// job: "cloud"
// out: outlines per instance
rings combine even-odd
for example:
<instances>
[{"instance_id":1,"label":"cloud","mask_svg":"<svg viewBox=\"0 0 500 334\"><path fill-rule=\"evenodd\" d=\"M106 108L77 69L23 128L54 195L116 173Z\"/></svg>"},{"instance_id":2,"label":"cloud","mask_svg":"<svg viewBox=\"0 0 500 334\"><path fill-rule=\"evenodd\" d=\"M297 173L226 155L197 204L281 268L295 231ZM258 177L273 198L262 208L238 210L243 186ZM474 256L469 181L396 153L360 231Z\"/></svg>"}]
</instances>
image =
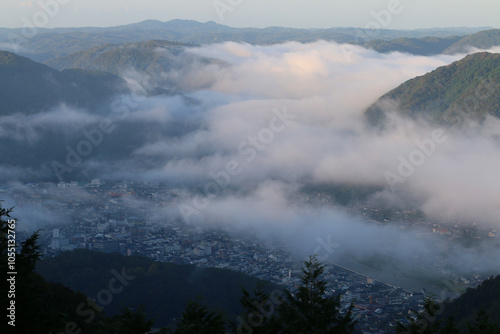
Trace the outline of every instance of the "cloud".
<instances>
[{"instance_id":1,"label":"cloud","mask_svg":"<svg viewBox=\"0 0 500 334\"><path fill-rule=\"evenodd\" d=\"M300 254L312 253L317 247L319 237L331 236L343 247L332 255L337 260L350 256L357 258L376 256L389 259L387 267L407 263L424 263L433 269L436 256L444 256L450 264L460 263L469 268L479 262L484 269L489 266L480 261L481 256L493 250L479 247L477 254L461 258L468 250L432 235L429 225L422 229L396 224L383 226L341 209L330 192L340 188L369 188L365 204L397 210L422 210L431 219L442 219L448 222L475 223L485 230L500 228L499 215L500 123L497 119L489 119L481 125L472 123L461 129L444 129L445 140L433 143L431 154L420 153L433 137L438 125L404 118L395 113L389 115L387 129L381 132L366 125L363 112L382 95L405 81L460 59L464 55L423 57L400 53L382 54L362 48L320 41L307 44L295 43L267 46L227 43L192 48L185 52L213 61L201 62L194 56L185 67L163 69L160 82L133 70L124 72L136 94L169 82L176 82L176 93L153 97L144 97L128 105L125 113L115 114L111 107L101 113L63 108L29 117L19 115L1 119L0 135L27 138L35 144L44 129L76 133L67 144L72 145L85 138L75 130L82 127L91 128L103 117L112 118L115 128L77 169L86 175L106 179L131 179L160 180L182 190L182 204L194 210L189 220L207 223L219 223L240 233L250 230L273 237L281 237ZM409 175L401 177L399 171L403 160L422 159ZM178 203L154 214L179 215ZM393 187L387 182L388 171L401 178ZM319 186L326 190L324 194L303 189ZM16 130L22 127L34 129L34 135ZM194 197L206 204L199 208L193 204Z\"/></svg>"},{"instance_id":2,"label":"cloud","mask_svg":"<svg viewBox=\"0 0 500 334\"><path fill-rule=\"evenodd\" d=\"M101 165L106 167L99 171L100 161L90 158L89 165L105 179L108 172L125 177L134 177L138 167L142 177L163 179L169 182L196 184L210 182L210 174L224 171L229 162L236 161L243 171L231 179L231 187L238 189L275 179L300 184L342 184L385 188L372 197L375 202L396 203L405 198L427 214L451 219L472 216L490 225L497 211L497 203L493 198L495 172L499 158L497 140L498 122L488 122L467 134L462 131L449 132L445 143L437 145L435 152L394 190L388 189L386 172L397 173L401 157L406 158L418 148L416 141L427 141L437 125L403 119L395 114L390 117L391 125L383 134L368 127L364 121L364 110L380 96L404 81L456 60L463 56L447 56L423 57L400 53L380 54L374 51L350 46L348 59L342 45L320 41L312 44L291 43L269 46L253 46L245 44L225 43L189 49L188 52L204 58L217 59L221 62L189 64L186 76L198 76L211 78L203 88L196 85L184 87L188 93L173 96L147 98L131 110L126 120L115 124L120 128L136 127L139 139L131 145L134 149L128 155ZM293 117L280 132L267 132L276 110L286 109ZM177 77L179 69L161 73L168 80L170 75ZM135 82L145 82L136 73ZM473 170L480 171L480 178L474 174ZM265 142L260 142L259 133ZM148 134L141 133L147 128Z\"/></svg>"}]
</instances>

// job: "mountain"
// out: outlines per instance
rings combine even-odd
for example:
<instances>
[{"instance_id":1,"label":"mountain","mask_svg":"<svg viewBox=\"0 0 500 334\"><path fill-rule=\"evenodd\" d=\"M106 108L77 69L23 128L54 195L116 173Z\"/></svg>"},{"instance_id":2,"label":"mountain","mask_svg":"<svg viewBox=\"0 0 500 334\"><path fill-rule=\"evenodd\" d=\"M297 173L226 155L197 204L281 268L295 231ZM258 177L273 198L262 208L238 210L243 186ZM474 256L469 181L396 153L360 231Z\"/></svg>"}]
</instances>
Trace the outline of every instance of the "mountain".
<instances>
[{"instance_id":1,"label":"mountain","mask_svg":"<svg viewBox=\"0 0 500 334\"><path fill-rule=\"evenodd\" d=\"M500 327L500 276L496 276L484 281L477 288L469 288L466 292L456 299L449 303L445 303L442 308L443 312L439 315L438 320L444 321L453 315L459 329L465 329L467 323L473 323L479 311L483 310L489 318L489 321Z\"/></svg>"},{"instance_id":2,"label":"mountain","mask_svg":"<svg viewBox=\"0 0 500 334\"><path fill-rule=\"evenodd\" d=\"M142 304L146 306L146 312L149 317L156 319L155 326L164 326L170 323L172 318L179 318L188 300L193 299L201 295L208 306L226 311L228 315L236 317L242 310L239 300L242 296L241 286L250 291L259 284L271 284L242 273L224 269L210 268L201 268L191 265L178 265L170 263L156 262L146 257L134 256L128 257L118 254L108 254L80 249L70 252L64 252L55 257L42 260L37 265L36 271L48 282L59 283L74 290L84 292L87 296L100 300L100 291L109 288L111 280L119 275L125 277L126 283L121 292L112 294L112 302L102 305L107 315L112 315L117 313L122 305L131 305L135 307Z\"/></svg>"},{"instance_id":3,"label":"mountain","mask_svg":"<svg viewBox=\"0 0 500 334\"><path fill-rule=\"evenodd\" d=\"M500 29L490 29L492 30L481 31L476 33L472 35L466 36L452 45L447 48L443 53L447 54L466 53L472 48L485 49L489 49L496 46L500 46Z\"/></svg>"},{"instance_id":4,"label":"mountain","mask_svg":"<svg viewBox=\"0 0 500 334\"><path fill-rule=\"evenodd\" d=\"M109 72L119 76L123 70L132 68L143 71L149 68L153 69L159 67L172 67L175 60L173 58L184 50L187 45L175 42L150 40L152 41L121 44L106 44L74 53L69 55L52 59L44 63L54 68L60 70L76 68Z\"/></svg>"},{"instance_id":5,"label":"mountain","mask_svg":"<svg viewBox=\"0 0 500 334\"><path fill-rule=\"evenodd\" d=\"M467 119L476 120L483 120L488 115L500 117L500 54L494 54L483 52L470 55L447 66L440 67L429 73L410 80L384 95L365 112L370 124L382 124L386 110L394 110L403 115L413 118L424 118L434 120L444 124L459 124ZM395 105L390 101L397 101Z\"/></svg>"},{"instance_id":6,"label":"mountain","mask_svg":"<svg viewBox=\"0 0 500 334\"><path fill-rule=\"evenodd\" d=\"M463 39L463 36L453 36L444 38L436 37L412 38L403 37L390 40L381 40L379 39L360 44L361 46L373 49L378 52L385 53L394 52L394 51L426 56L440 54L444 52L448 48Z\"/></svg>"},{"instance_id":7,"label":"mountain","mask_svg":"<svg viewBox=\"0 0 500 334\"><path fill-rule=\"evenodd\" d=\"M45 110L58 104L63 103L77 107L94 107L105 101L116 94L128 91L124 80L112 74L98 71L88 71L75 69L58 71L48 66L34 62L27 58L8 52L0 51L0 99L2 103L0 107L0 115L7 115L17 113L30 114L38 111Z\"/></svg>"},{"instance_id":8,"label":"mountain","mask_svg":"<svg viewBox=\"0 0 500 334\"><path fill-rule=\"evenodd\" d=\"M3 136L0 148L0 156L8 156L10 170L14 170L18 167L25 167L37 174L36 179L57 180L54 167L55 163L67 163L68 153L80 143L86 144L85 138L88 137L88 131L99 131L95 136L100 137L102 124L110 125L105 140L98 139L88 152L92 153L91 159L99 161L113 161L131 156L136 149L156 138L165 137L173 138L188 133L199 126L198 120L192 118L188 115L184 118L161 122L151 121L148 117L137 119L128 116L130 112L136 111L137 103L143 97L141 92L137 97L132 96L125 80L113 74L94 70L74 69L67 69L60 71L8 52L0 52L0 116L7 116L0 123L0 131ZM175 88L175 80L168 76L161 82L154 80L162 77L163 72L155 67L142 69L157 76L146 79L139 73L138 83L151 84L148 95L169 95ZM85 168L66 168L64 177L79 179L87 172ZM123 52L124 62L135 62L134 53ZM165 58L157 58L168 65L168 58L174 54L167 52ZM179 99L185 99L187 104L197 102L180 94ZM137 65L155 65L137 58ZM0 179L9 180L10 176L2 172ZM61 104L68 110L51 109ZM29 179L33 177L23 172L21 178ZM157 161L144 161L154 165ZM176 57L180 59L189 62L185 57Z\"/></svg>"},{"instance_id":9,"label":"mountain","mask_svg":"<svg viewBox=\"0 0 500 334\"><path fill-rule=\"evenodd\" d=\"M120 44L151 40L168 40L182 43L195 44L207 44L227 41L242 42L253 44L269 44L282 43L287 41L310 42L320 40L335 41L341 43L362 43L377 39L386 40L401 38L422 38L427 36L446 37L472 34L489 28L458 28L407 30L398 30L378 29L375 34L370 29L349 28L303 29L280 27L256 28L233 28L213 22L202 23L189 20L173 20L166 22L148 20L139 23L105 28L67 28L39 29L35 36L28 38L24 36L22 29L0 29L0 49L14 52L39 62L44 62L50 59L63 56L105 44Z\"/></svg>"},{"instance_id":10,"label":"mountain","mask_svg":"<svg viewBox=\"0 0 500 334\"><path fill-rule=\"evenodd\" d=\"M189 87L183 87L179 78L167 75L168 72L185 69L194 64L222 63L220 60L204 58L191 53L184 53L185 48L191 45L167 41L149 40L151 41L120 44L106 44L61 57L54 58L46 62L46 64L59 70L72 69L79 69L95 71L105 71L125 78L129 76L135 77L148 75L148 87L144 87L151 96L164 94L168 95L175 92L184 91L189 91Z\"/></svg>"}]
</instances>

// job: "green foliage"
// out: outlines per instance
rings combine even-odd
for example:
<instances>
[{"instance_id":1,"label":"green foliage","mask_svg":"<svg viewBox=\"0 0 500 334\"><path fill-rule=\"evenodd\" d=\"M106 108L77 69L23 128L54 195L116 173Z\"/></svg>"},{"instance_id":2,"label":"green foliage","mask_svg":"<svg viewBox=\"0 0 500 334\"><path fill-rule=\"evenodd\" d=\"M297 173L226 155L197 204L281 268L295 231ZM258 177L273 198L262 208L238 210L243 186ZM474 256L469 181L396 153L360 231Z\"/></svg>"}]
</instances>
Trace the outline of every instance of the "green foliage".
<instances>
[{"instance_id":1,"label":"green foliage","mask_svg":"<svg viewBox=\"0 0 500 334\"><path fill-rule=\"evenodd\" d=\"M403 52L418 55L426 56L440 54L446 49L463 39L463 36L454 36L450 37L446 37L442 38L436 37L412 38L403 37L390 40L377 40L371 41L361 44L362 46L373 49L378 52L384 53L395 52Z\"/></svg>"},{"instance_id":2,"label":"green foliage","mask_svg":"<svg viewBox=\"0 0 500 334\"><path fill-rule=\"evenodd\" d=\"M106 44L47 61L46 64L59 70L75 68L108 72L117 75L121 75L125 71L135 70L142 73L146 72L153 73L157 70L162 71L177 67L175 56L179 54L187 45L174 42L151 40L144 42L128 43L119 45L113 44Z\"/></svg>"},{"instance_id":3,"label":"green foliage","mask_svg":"<svg viewBox=\"0 0 500 334\"><path fill-rule=\"evenodd\" d=\"M409 117L430 119L446 125L458 125L467 120L484 120L486 115L500 117L500 54L492 54L484 52L470 55L459 61L455 62L450 65L441 67L423 76L412 79L404 83L397 88L382 96L380 100L369 108L366 113L368 120L373 124L382 124L384 120L384 114L387 109L396 110L401 114ZM388 107L388 101L397 101L397 105Z\"/></svg>"},{"instance_id":4,"label":"green foliage","mask_svg":"<svg viewBox=\"0 0 500 334\"><path fill-rule=\"evenodd\" d=\"M492 29L478 32L472 35L466 36L459 41L447 48L444 53L448 54L465 53L469 51L473 47L481 49L488 49L500 45L500 29Z\"/></svg>"}]
</instances>

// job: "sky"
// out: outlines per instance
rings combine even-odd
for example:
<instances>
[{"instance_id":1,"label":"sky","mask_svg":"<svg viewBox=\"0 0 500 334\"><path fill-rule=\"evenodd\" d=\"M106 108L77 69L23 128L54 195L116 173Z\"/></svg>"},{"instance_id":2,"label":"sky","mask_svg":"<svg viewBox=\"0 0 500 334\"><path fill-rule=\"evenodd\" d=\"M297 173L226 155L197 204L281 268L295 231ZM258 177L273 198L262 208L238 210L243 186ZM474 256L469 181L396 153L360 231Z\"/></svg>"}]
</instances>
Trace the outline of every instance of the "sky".
<instances>
[{"instance_id":1,"label":"sky","mask_svg":"<svg viewBox=\"0 0 500 334\"><path fill-rule=\"evenodd\" d=\"M500 1L496 0L358 0L184 0L102 0L2 0L0 6L0 27L14 28L26 26L29 22L40 27L78 27L87 26L106 27L134 23L149 19L164 21L175 19L190 19L202 22L211 21L235 27L256 27L283 26L299 28L365 27L376 19L386 29L411 29L445 27L483 27L488 26L500 28L498 17L500 10Z\"/></svg>"}]
</instances>

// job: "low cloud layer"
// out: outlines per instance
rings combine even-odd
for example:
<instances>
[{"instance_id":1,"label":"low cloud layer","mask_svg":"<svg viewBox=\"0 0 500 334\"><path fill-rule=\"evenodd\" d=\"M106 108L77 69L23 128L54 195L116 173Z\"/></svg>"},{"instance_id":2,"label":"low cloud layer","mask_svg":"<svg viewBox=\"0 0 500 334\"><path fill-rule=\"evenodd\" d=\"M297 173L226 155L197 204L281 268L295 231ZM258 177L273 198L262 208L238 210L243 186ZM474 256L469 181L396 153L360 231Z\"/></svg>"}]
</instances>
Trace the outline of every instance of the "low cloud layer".
<instances>
[{"instance_id":1,"label":"low cloud layer","mask_svg":"<svg viewBox=\"0 0 500 334\"><path fill-rule=\"evenodd\" d=\"M186 190L181 206L188 220L223 224L229 228L242 232L250 228L272 236L282 236L303 253L313 252L318 244L317 237L330 235L342 245L340 256L350 255L368 256L372 254L394 258L399 263L434 261L436 254L446 256L451 263L468 263L471 268L486 251L474 255L446 243L433 250L439 242L428 233L366 223L331 204L325 207L316 203L301 190L306 186L342 185L378 188L366 201L370 205L400 209L420 209L430 218L475 222L485 229L500 229L500 198L497 193L500 188L500 120L489 118L482 125L471 123L460 129L439 129L437 125L400 118L397 113L389 114L387 129L381 132L366 125L363 112L382 95L405 81L461 59L464 55L423 57L400 53L381 54L364 48L319 41L311 44L290 43L270 46L255 46L233 43L218 44L190 49L185 52L221 61L204 64L190 64L188 68L158 74L167 82L178 79L176 88L184 92L173 96L139 97L142 84L152 82L136 73L129 79L138 96L122 97L104 113L66 110L57 108L46 114L31 117L17 116L1 119L0 135L28 145L45 134L44 129L53 129L61 135L70 130L75 135L61 146L62 152L52 159L65 165L65 146L75 147L86 138L82 133L96 127L101 118L110 119L114 128L72 171L104 179L130 179L159 180ZM31 128L31 134L21 135L8 132L22 126ZM178 204L165 208L168 213L180 214ZM479 264L483 268L498 268L500 263ZM50 161L38 170L51 171Z\"/></svg>"}]
</instances>

